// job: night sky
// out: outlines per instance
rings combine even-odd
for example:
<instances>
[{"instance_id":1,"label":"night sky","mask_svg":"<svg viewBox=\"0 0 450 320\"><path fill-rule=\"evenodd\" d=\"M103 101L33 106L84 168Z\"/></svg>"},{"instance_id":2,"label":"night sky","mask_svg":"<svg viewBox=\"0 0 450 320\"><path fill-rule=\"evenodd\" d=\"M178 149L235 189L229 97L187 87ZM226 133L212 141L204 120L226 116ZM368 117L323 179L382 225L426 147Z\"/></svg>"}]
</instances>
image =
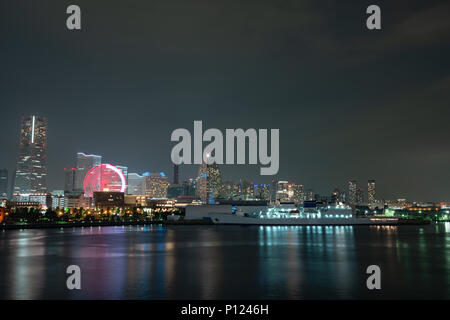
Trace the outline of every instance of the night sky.
<instances>
[{"instance_id":1,"label":"night sky","mask_svg":"<svg viewBox=\"0 0 450 320\"><path fill-rule=\"evenodd\" d=\"M177 128L186 128L193 132L193 120L202 120L205 128L280 128L280 170L276 179L295 181L326 195L336 187L346 190L348 179L353 178L365 185L368 179L377 179L377 198L393 199L406 197L411 200L450 200L450 4L446 1L344 1L260 0L256 1L208 0L47 1L3 0L0 4L0 101L1 111L0 144L2 151L0 166L13 170L17 159L21 116L33 114L48 117L48 190L64 188L63 167L74 166L77 151L102 155L105 162L129 166L129 172L160 171L171 173L170 151L174 143L170 142L170 133ZM275 177L259 176L259 166L225 166L221 167L224 180L246 179L253 182L269 182ZM66 27L66 7L71 4L80 5L82 12L82 31L69 31ZM380 5L382 12L382 31L369 31L366 27L366 7L371 4ZM182 179L194 176L198 166L181 166L180 173Z\"/></svg>"}]
</instances>

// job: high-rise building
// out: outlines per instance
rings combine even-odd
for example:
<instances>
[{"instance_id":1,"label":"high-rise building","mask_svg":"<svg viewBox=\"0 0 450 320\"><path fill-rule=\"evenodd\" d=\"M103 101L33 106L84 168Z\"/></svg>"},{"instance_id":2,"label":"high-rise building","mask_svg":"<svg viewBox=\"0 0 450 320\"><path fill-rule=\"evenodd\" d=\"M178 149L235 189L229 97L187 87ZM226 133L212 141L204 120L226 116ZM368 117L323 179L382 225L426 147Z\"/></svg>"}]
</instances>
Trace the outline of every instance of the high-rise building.
<instances>
[{"instance_id":1,"label":"high-rise building","mask_svg":"<svg viewBox=\"0 0 450 320\"><path fill-rule=\"evenodd\" d=\"M314 201L315 199L314 190L310 189L307 189L305 192L305 201Z\"/></svg>"},{"instance_id":2,"label":"high-rise building","mask_svg":"<svg viewBox=\"0 0 450 320\"><path fill-rule=\"evenodd\" d=\"M192 179L192 178L183 182L184 194L186 196L194 197L195 196L197 192L196 193L198 179Z\"/></svg>"},{"instance_id":3,"label":"high-rise building","mask_svg":"<svg viewBox=\"0 0 450 320\"><path fill-rule=\"evenodd\" d=\"M350 204L356 204L358 201L358 185L356 180L349 179L351 180L348 181L349 187L349 195L348 199Z\"/></svg>"},{"instance_id":4,"label":"high-rise building","mask_svg":"<svg viewBox=\"0 0 450 320\"><path fill-rule=\"evenodd\" d=\"M362 189L358 187L357 191L356 202L357 203L362 204L360 203L364 203L364 193Z\"/></svg>"},{"instance_id":5,"label":"high-rise building","mask_svg":"<svg viewBox=\"0 0 450 320\"><path fill-rule=\"evenodd\" d=\"M22 194L47 193L47 179L46 158L47 136L47 119L43 117L33 116L22 117L21 125L19 158L18 158L13 191L14 194Z\"/></svg>"},{"instance_id":6,"label":"high-rise building","mask_svg":"<svg viewBox=\"0 0 450 320\"><path fill-rule=\"evenodd\" d=\"M276 197L278 201L285 202L292 201L294 196L294 190L293 188L294 184L287 181L278 181Z\"/></svg>"},{"instance_id":7,"label":"high-rise building","mask_svg":"<svg viewBox=\"0 0 450 320\"><path fill-rule=\"evenodd\" d=\"M75 183L76 175L77 171L76 168L65 168L64 171L65 179L64 188L64 192L69 193L74 192L75 190Z\"/></svg>"},{"instance_id":8,"label":"high-rise building","mask_svg":"<svg viewBox=\"0 0 450 320\"><path fill-rule=\"evenodd\" d=\"M305 199L304 185L293 185L293 201L297 204L303 204Z\"/></svg>"},{"instance_id":9,"label":"high-rise building","mask_svg":"<svg viewBox=\"0 0 450 320\"><path fill-rule=\"evenodd\" d=\"M268 184L254 184L253 187L253 198L256 200L261 200L270 201L270 185Z\"/></svg>"},{"instance_id":10,"label":"high-rise building","mask_svg":"<svg viewBox=\"0 0 450 320\"><path fill-rule=\"evenodd\" d=\"M162 199L167 198L167 191L169 183L167 176L162 172L160 173L151 173L145 176L145 195L151 198Z\"/></svg>"},{"instance_id":11,"label":"high-rise building","mask_svg":"<svg viewBox=\"0 0 450 320\"><path fill-rule=\"evenodd\" d=\"M0 169L0 200L3 199L7 199L8 197L8 170L6 169Z\"/></svg>"},{"instance_id":12,"label":"high-rise building","mask_svg":"<svg viewBox=\"0 0 450 320\"><path fill-rule=\"evenodd\" d=\"M143 195L144 193L144 176L136 173L129 173L128 175L127 194L132 195Z\"/></svg>"},{"instance_id":13,"label":"high-rise building","mask_svg":"<svg viewBox=\"0 0 450 320\"><path fill-rule=\"evenodd\" d=\"M345 202L345 193L341 192L339 188L335 188L332 194L331 193L330 201L331 203L336 204L341 202Z\"/></svg>"},{"instance_id":14,"label":"high-rise building","mask_svg":"<svg viewBox=\"0 0 450 320\"><path fill-rule=\"evenodd\" d=\"M173 183L174 185L178 185L179 183L179 165L175 164L173 164Z\"/></svg>"},{"instance_id":15,"label":"high-rise building","mask_svg":"<svg viewBox=\"0 0 450 320\"><path fill-rule=\"evenodd\" d=\"M86 175L89 170L93 167L101 164L102 160L102 156L96 155L88 155L81 152L77 152L77 158L75 178L74 187L74 191L83 191L83 182Z\"/></svg>"},{"instance_id":16,"label":"high-rise building","mask_svg":"<svg viewBox=\"0 0 450 320\"><path fill-rule=\"evenodd\" d=\"M214 203L214 199L221 197L222 193L222 181L220 169L216 163L210 164L202 163L199 168L198 175L197 190L197 194L201 200L205 203Z\"/></svg>"},{"instance_id":17,"label":"high-rise building","mask_svg":"<svg viewBox=\"0 0 450 320\"><path fill-rule=\"evenodd\" d=\"M376 180L368 180L368 203L370 204L374 204L376 201L375 197L376 195Z\"/></svg>"}]
</instances>

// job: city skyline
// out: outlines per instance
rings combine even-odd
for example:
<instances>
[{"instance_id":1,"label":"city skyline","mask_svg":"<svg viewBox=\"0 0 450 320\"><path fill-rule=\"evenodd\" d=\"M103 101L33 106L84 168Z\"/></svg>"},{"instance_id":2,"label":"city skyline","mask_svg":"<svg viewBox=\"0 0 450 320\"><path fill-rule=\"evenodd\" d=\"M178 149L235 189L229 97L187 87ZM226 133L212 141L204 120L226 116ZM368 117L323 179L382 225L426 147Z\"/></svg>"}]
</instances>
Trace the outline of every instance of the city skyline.
<instances>
[{"instance_id":1,"label":"city skyline","mask_svg":"<svg viewBox=\"0 0 450 320\"><path fill-rule=\"evenodd\" d=\"M63 190L66 192L83 192L83 181L87 172L92 168L104 164L102 155L91 154L87 154L83 152L77 152L74 167L64 168L63 176L64 180L63 187L51 188L47 190L46 182L44 189L33 191L31 189L24 191L19 191L19 186L24 184L21 180L17 181L14 170L12 170L11 184L8 184L9 178L9 169L2 169L2 185L6 185L15 194L37 193L37 194L49 192L52 190ZM191 179L198 179L196 195L204 202L208 202L216 197L219 197L226 183L236 183L226 179L222 180L221 173L217 164L211 165L207 165L204 163L200 165L190 165L198 167L198 175L180 177L179 173L180 165L172 165L172 185L180 185L180 180L184 183ZM18 166L24 167L23 162L24 157L29 153L31 154L33 148L37 148L38 153L34 152L39 156L44 150L44 160L46 157L46 150L47 130L48 122L47 118L32 115L27 117L23 116L21 123L21 131L20 148ZM378 200L386 200L405 199L405 197L391 198L381 198L377 199L375 196L375 179L367 179L367 188L360 188L360 181L353 179L348 179L349 189L343 192L348 196L347 202L352 203L374 203ZM130 186L134 188L134 192L130 192L131 189L127 187L125 193L132 194L137 194L136 190L145 190L145 181L149 177L163 176L167 181L166 187L170 185L168 177L163 173L146 171L141 174L130 172L132 179L142 179L140 187L133 181ZM311 188L303 190L305 184L296 184L301 187L305 200L308 200L307 191L313 195L325 196L330 195L340 190L340 186L335 186L333 192L321 192ZM213 188L208 187L209 183L204 178L205 174L211 170L210 167L219 180L213 183L219 185L221 190L217 191L217 186ZM254 179L239 179L238 184L242 182L249 183L256 186L261 183L256 178L256 183L248 181L254 181ZM116 166L122 171L128 181L128 166ZM284 183L288 184L290 181L277 180L272 179L272 182ZM33 175L31 166L28 171L22 174ZM407 199L413 201L429 201L426 199ZM45 164L44 168L39 170L45 173L48 171ZM157 192L158 197L163 197L161 192ZM440 199L435 202L445 201L448 199ZM296 183L292 180L290 180L292 185ZM189 165L181 165L182 168ZM46 181L46 173L43 180ZM42 136L37 135L40 131ZM212 180L217 180L214 176ZM145 191L140 194L144 195ZM309 198L314 199L310 195ZM221 167L226 166L222 164ZM38 120L40 125L37 124Z\"/></svg>"}]
</instances>

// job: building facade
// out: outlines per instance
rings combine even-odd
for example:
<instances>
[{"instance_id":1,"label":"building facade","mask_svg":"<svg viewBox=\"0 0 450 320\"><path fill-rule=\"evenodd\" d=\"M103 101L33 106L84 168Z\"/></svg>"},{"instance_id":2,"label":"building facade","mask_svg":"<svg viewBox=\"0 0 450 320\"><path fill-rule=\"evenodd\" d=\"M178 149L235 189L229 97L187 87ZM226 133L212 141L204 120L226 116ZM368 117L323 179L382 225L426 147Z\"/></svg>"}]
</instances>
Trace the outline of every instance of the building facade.
<instances>
[{"instance_id":1,"label":"building facade","mask_svg":"<svg viewBox=\"0 0 450 320\"><path fill-rule=\"evenodd\" d=\"M0 169L0 200L3 199L7 199L8 197L8 170L6 169Z\"/></svg>"},{"instance_id":2,"label":"building facade","mask_svg":"<svg viewBox=\"0 0 450 320\"><path fill-rule=\"evenodd\" d=\"M369 204L373 204L376 203L376 197L375 199L376 193L376 181L374 180L368 180L368 202Z\"/></svg>"},{"instance_id":3,"label":"building facade","mask_svg":"<svg viewBox=\"0 0 450 320\"><path fill-rule=\"evenodd\" d=\"M162 172L160 173L151 173L145 177L145 196L156 199L167 199L167 191L169 183L167 176Z\"/></svg>"},{"instance_id":4,"label":"building facade","mask_svg":"<svg viewBox=\"0 0 450 320\"><path fill-rule=\"evenodd\" d=\"M140 175L136 173L130 173L128 174L127 193L129 195L144 195L144 176Z\"/></svg>"},{"instance_id":5,"label":"building facade","mask_svg":"<svg viewBox=\"0 0 450 320\"><path fill-rule=\"evenodd\" d=\"M13 190L13 194L22 194L47 193L47 170L46 166L47 130L48 123L46 118L35 116L22 117L21 126L19 156L15 173L15 178Z\"/></svg>"},{"instance_id":6,"label":"building facade","mask_svg":"<svg viewBox=\"0 0 450 320\"><path fill-rule=\"evenodd\" d=\"M79 192L83 192L83 182L86 175L89 170L93 167L102 164L102 156L96 155L89 155L78 151L77 155L76 166L76 170L74 180L74 186L73 191Z\"/></svg>"},{"instance_id":7,"label":"building facade","mask_svg":"<svg viewBox=\"0 0 450 320\"><path fill-rule=\"evenodd\" d=\"M202 163L199 168L198 174L197 189L197 194L200 199L205 203L214 203L215 199L221 197L222 193L222 179L220 170L217 164L210 164Z\"/></svg>"}]
</instances>

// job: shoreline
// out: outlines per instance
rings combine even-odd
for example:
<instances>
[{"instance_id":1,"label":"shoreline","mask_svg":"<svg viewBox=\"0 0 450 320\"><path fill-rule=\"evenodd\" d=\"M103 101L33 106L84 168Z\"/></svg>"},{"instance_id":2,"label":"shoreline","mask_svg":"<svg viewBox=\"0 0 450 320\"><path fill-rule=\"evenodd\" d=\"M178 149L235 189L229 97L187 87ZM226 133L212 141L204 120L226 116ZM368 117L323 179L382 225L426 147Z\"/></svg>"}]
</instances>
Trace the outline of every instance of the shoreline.
<instances>
[{"instance_id":1,"label":"shoreline","mask_svg":"<svg viewBox=\"0 0 450 320\"><path fill-rule=\"evenodd\" d=\"M4 224L0 225L0 230L5 230L38 229L72 228L93 227L125 226L155 225L169 225L167 226L176 225L217 225L212 222L207 220L191 220L187 221L146 221L124 222L107 222L93 221L95 222L88 221L84 222L64 223L49 223L27 224L20 225L14 224ZM413 225L428 225L432 222L429 221L415 220L401 220L396 224L392 226ZM441 222L440 220L435 222ZM241 224L247 226L247 224ZM369 226L371 224L366 224Z\"/></svg>"}]
</instances>

